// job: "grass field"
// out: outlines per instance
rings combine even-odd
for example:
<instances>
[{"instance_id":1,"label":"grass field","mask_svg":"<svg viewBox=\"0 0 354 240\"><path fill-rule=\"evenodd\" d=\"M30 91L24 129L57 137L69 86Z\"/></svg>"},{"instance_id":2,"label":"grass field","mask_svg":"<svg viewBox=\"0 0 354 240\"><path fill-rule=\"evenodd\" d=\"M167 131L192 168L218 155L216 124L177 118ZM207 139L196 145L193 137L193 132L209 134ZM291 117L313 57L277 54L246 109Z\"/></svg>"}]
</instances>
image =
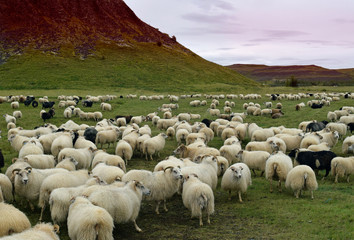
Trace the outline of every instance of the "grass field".
<instances>
[{"instance_id":1,"label":"grass field","mask_svg":"<svg viewBox=\"0 0 354 240\"><path fill-rule=\"evenodd\" d=\"M320 171L318 178L319 188L314 194L316 199L311 200L309 193L305 192L304 196L297 200L288 188L281 193L275 192L269 193L269 183L257 171L257 176L252 178L253 183L244 198L244 203L239 203L237 198L234 194L232 201L228 201L228 194L220 189L220 184L214 193L215 197L215 213L211 218L211 224L199 228L198 219L190 219L190 213L183 205L180 195L175 195L168 203L169 212L162 212L157 216L154 211L154 203L148 202L143 202L137 222L143 233L136 233L132 223L115 225L114 235L115 239L354 239L354 205L353 176L349 184L342 179L339 184L334 184L332 175L321 181L325 171ZM123 99L119 98L111 102L113 108L113 112L103 112L104 118L111 118L119 114L145 115L156 110L164 103L169 103L168 99L152 101L141 101L137 99L128 99L124 96L129 93L146 94L154 94L153 88L135 90L128 84L125 89L114 86L110 88L105 87L89 90L71 89L41 90L37 89L21 90L0 90L0 96L12 94L32 94L38 97L46 95L58 103L57 96L63 94L69 95L73 94L85 97L86 94L95 95L109 94L124 95ZM306 103L309 99L303 99L299 101L281 100L285 114L282 118L276 119L260 116L248 116L245 122L255 122L262 127L280 126L295 127L302 121L315 119L320 120L325 120L328 111L338 110L341 106L353 106L353 100L343 99L321 109L311 109L306 107L299 111L295 112L295 105L302 101ZM263 94L268 93L293 92L319 92L350 91L354 90L343 87L338 88L310 87L297 89L287 88L257 89L264 97L259 100L232 100L236 103L233 112L243 112L242 104L249 101L258 102L264 107L262 103L268 100ZM160 158L153 161L147 161L135 155L126 169L145 169L152 170L158 161L170 155L177 146L175 139L168 140ZM17 125L27 129L31 129L44 123L39 117L40 108L25 107L22 103L19 107L23 114L23 118L19 120ZM13 150L7 140L6 125L4 119L0 123L1 134L0 145L6 160L6 164L3 173L13 158L19 154ZM199 113L203 117L214 119L206 111L210 103L210 99L207 106L193 108L189 106L190 99L181 99L178 103L180 108L172 112L174 116L181 112ZM199 89L190 89L190 93L204 92L223 93L248 93L255 89L221 92L204 86ZM16 206L27 214L33 226L38 221L40 210L31 211L17 203ZM63 109L56 108L56 115L50 122L58 126L68 120L63 117ZM0 107L0 113L13 114L9 103L2 103ZM208 145L219 149L223 144L221 137L216 137ZM60 239L69 239L65 223L61 227ZM342 140L332 149L336 154L341 155ZM91 108L85 108L79 105L85 111L98 111L100 105L96 104ZM176 89L170 92L165 91L163 86L157 93L166 95L172 92L180 92ZM95 125L95 122L80 121L77 117L73 117L74 122ZM51 221L48 208L43 221ZM160 132L149 123L155 136ZM108 153L114 153L114 148L109 148ZM220 110L225 100L220 100ZM246 139L242 146L246 145L250 139Z\"/></svg>"}]
</instances>

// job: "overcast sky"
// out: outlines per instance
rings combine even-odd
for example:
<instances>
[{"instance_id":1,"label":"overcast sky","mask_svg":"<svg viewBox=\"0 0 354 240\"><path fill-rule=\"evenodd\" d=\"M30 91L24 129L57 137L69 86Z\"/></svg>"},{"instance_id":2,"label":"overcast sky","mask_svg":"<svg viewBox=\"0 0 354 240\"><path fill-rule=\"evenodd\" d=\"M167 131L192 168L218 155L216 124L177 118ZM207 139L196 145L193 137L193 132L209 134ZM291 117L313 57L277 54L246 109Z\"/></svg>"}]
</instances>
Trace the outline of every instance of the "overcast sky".
<instances>
[{"instance_id":1,"label":"overcast sky","mask_svg":"<svg viewBox=\"0 0 354 240\"><path fill-rule=\"evenodd\" d=\"M167 34L176 36L178 42L207 60L223 65L239 63L277 65L305 65L314 64L329 68L354 68L354 0L125 0L126 4L130 7L141 20Z\"/></svg>"}]
</instances>

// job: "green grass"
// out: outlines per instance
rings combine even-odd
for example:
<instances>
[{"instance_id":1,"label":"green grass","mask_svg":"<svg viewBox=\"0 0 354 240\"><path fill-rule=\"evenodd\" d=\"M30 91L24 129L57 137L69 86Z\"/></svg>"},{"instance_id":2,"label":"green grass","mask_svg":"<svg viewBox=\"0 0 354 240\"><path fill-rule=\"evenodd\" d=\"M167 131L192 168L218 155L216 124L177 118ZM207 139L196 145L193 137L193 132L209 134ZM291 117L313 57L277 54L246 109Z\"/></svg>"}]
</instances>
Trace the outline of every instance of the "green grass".
<instances>
[{"instance_id":1,"label":"green grass","mask_svg":"<svg viewBox=\"0 0 354 240\"><path fill-rule=\"evenodd\" d=\"M132 223L115 225L114 235L116 239L284 239L354 239L353 223L354 219L353 213L354 209L353 178L349 184L342 179L339 184L334 184L332 175L325 180L321 180L324 175L324 171L320 171L318 178L319 188L314 194L316 199L311 200L309 192L305 192L304 196L296 200L291 191L283 188L283 193L269 193L269 183L257 172L258 177L253 177L253 185L249 188L242 204L238 202L237 196L233 195L232 201L228 201L228 194L220 189L220 184L214 193L215 197L215 213L211 218L211 224L199 228L197 219L190 219L190 213L184 206L179 195L174 196L168 203L169 212L165 213L162 209L158 217L154 211L154 203L148 202L143 202L137 222L143 233L136 233ZM300 101L282 100L284 116L278 119L250 116L246 118L246 122L254 122L263 127L278 126L297 127L300 121L315 119L320 120L325 120L328 111L338 110L341 106L353 105L352 100L344 99L321 109L311 109L307 107L296 113L295 105L303 100L306 104L307 98ZM125 95L129 93L148 94L154 93L151 89L135 91L131 88L121 89L101 87L103 88L90 90L84 89L78 89L39 90L35 89L19 90L0 90L0 95L19 94L33 94L37 97L47 95L58 103L56 96L62 94L90 95L109 94ZM142 101L135 99L118 99L111 102L113 108L113 112L104 112L104 118L111 118L118 114L144 115L154 111L164 103L168 103L168 99L152 101ZM145 169L152 170L158 161L163 159L171 153L177 146L176 140L170 138L161 154L161 157L152 161L147 161L135 155L126 169ZM23 114L23 118L19 120L17 125L27 129L31 129L44 123L39 117L40 108L25 107L22 103L19 107ZM12 158L18 155L7 141L5 120L1 120L0 127L3 131L0 145L6 160L6 166L3 170L10 164ZM325 88L305 88L301 89L281 88L261 89L260 94L277 92L338 91L350 91L344 88ZM202 117L213 118L205 111L209 106L193 108L189 106L190 99L181 99L179 103L180 109L173 111L174 115L183 112L199 113ZM39 208L32 212L17 202L16 206L27 214L33 225L37 223L40 212ZM243 100L235 99L236 106L232 108L234 112L242 112L242 103L252 101L261 104L269 99L264 97L259 100ZM63 109L56 108L56 116L49 121L58 126L66 121L63 116ZM11 114L12 110L9 103L2 103L0 107L0 112ZM224 144L219 136L208 145L219 148ZM60 239L68 239L66 225L62 224ZM340 140L333 150L336 154L341 155L341 145L343 140ZM93 121L81 121L74 116L74 122L95 125ZM95 104L92 109L80 107L85 111L94 111L99 110L99 105ZM207 86L203 86L199 90L196 88L195 92L208 92ZM230 90L218 93L244 93L249 91L235 91ZM51 221L48 208L43 221ZM152 127L153 135L160 133L156 128ZM220 100L220 110L225 100ZM111 148L107 152L113 153L115 149ZM246 139L243 146L250 140ZM218 91L208 89L213 93Z\"/></svg>"}]
</instances>

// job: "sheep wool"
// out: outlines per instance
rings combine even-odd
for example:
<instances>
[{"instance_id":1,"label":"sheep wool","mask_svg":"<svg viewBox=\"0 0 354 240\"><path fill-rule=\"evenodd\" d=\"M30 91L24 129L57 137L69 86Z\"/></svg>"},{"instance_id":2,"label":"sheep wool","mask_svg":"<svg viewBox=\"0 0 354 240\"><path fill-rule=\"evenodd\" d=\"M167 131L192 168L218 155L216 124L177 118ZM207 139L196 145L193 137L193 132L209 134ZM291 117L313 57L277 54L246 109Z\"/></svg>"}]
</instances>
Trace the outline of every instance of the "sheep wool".
<instances>
[{"instance_id":1,"label":"sheep wool","mask_svg":"<svg viewBox=\"0 0 354 240\"><path fill-rule=\"evenodd\" d=\"M287 188L291 188L294 192L295 197L298 198L302 195L301 194L303 190L308 190L311 192L311 196L312 200L314 198L313 193L314 190L317 190L318 186L318 185L314 171L309 166L305 165L298 165L289 171L289 172L286 179L285 186Z\"/></svg>"}]
</instances>

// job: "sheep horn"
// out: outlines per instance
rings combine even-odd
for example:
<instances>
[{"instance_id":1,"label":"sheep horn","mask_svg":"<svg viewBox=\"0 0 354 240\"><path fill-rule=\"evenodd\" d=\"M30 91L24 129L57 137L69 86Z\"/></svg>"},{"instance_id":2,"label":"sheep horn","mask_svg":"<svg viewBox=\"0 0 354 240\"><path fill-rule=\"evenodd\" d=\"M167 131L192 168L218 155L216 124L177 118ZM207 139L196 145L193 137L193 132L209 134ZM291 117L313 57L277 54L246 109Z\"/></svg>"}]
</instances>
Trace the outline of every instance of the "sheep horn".
<instances>
[{"instance_id":1,"label":"sheep horn","mask_svg":"<svg viewBox=\"0 0 354 240\"><path fill-rule=\"evenodd\" d=\"M192 175L196 177L197 178L199 178L197 174L193 173L189 174Z\"/></svg>"},{"instance_id":2,"label":"sheep horn","mask_svg":"<svg viewBox=\"0 0 354 240\"><path fill-rule=\"evenodd\" d=\"M173 166L169 166L165 168L164 171L164 172L169 169L173 169Z\"/></svg>"},{"instance_id":3,"label":"sheep horn","mask_svg":"<svg viewBox=\"0 0 354 240\"><path fill-rule=\"evenodd\" d=\"M15 172L18 172L22 170L18 168L17 169L13 169L12 174L15 174Z\"/></svg>"},{"instance_id":4,"label":"sheep horn","mask_svg":"<svg viewBox=\"0 0 354 240\"><path fill-rule=\"evenodd\" d=\"M25 170L32 170L32 167L26 167Z\"/></svg>"},{"instance_id":5,"label":"sheep horn","mask_svg":"<svg viewBox=\"0 0 354 240\"><path fill-rule=\"evenodd\" d=\"M59 234L60 233L60 229L59 225L55 224L53 227L55 233Z\"/></svg>"}]
</instances>

